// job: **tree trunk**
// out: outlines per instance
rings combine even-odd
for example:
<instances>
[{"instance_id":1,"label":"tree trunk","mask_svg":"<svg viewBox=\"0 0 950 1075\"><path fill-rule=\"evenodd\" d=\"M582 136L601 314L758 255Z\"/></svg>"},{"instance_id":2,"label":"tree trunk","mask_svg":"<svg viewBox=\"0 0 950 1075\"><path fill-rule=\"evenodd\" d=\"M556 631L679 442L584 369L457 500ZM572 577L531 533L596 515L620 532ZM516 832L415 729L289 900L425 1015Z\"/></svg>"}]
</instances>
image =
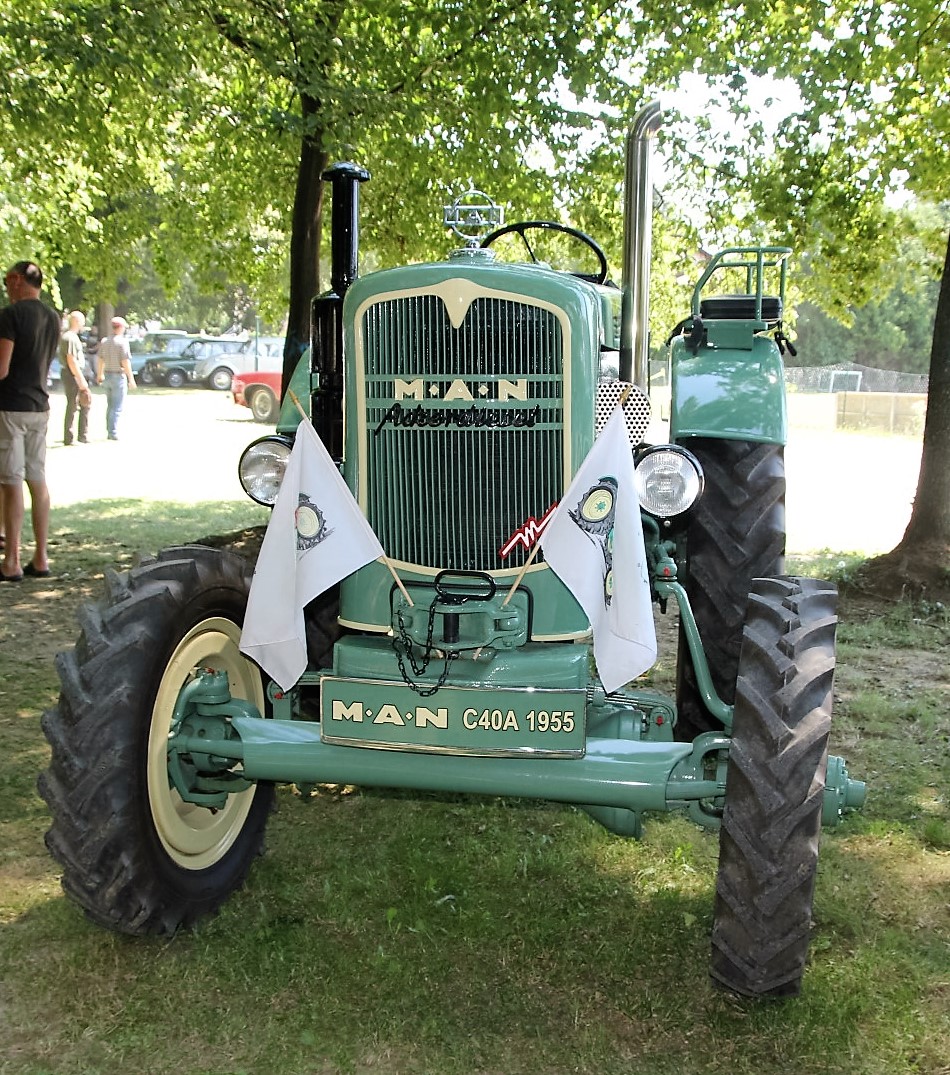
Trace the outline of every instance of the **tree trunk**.
<instances>
[{"instance_id":1,"label":"tree trunk","mask_svg":"<svg viewBox=\"0 0 950 1075\"><path fill-rule=\"evenodd\" d=\"M928 400L924 429L921 469L911 517L902 540L895 550L909 554L923 545L950 548L950 234L948 236L947 252L936 309L930 365Z\"/></svg>"},{"instance_id":2,"label":"tree trunk","mask_svg":"<svg viewBox=\"0 0 950 1075\"><path fill-rule=\"evenodd\" d=\"M115 309L113 303L104 301L97 304L95 310L95 326L98 336L98 340L103 340L111 337L111 320L115 313Z\"/></svg>"},{"instance_id":3,"label":"tree trunk","mask_svg":"<svg viewBox=\"0 0 950 1075\"><path fill-rule=\"evenodd\" d=\"M290 248L290 285L288 323L283 363L283 386L285 391L301 355L310 342L310 309L312 298L320 292L320 253L323 217L324 185L321 177L328 164L328 156L322 145L322 132L314 121L319 107L318 102L306 94L301 94L301 106L304 129L292 217Z\"/></svg>"}]
</instances>

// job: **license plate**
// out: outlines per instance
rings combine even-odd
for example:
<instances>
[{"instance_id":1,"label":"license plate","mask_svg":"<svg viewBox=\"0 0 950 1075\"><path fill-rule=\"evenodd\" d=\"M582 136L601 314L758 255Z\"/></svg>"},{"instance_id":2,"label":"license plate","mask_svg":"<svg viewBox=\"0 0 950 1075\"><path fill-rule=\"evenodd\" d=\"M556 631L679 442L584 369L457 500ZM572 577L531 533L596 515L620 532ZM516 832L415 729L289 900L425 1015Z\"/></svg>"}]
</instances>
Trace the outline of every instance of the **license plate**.
<instances>
[{"instance_id":1,"label":"license plate","mask_svg":"<svg viewBox=\"0 0 950 1075\"><path fill-rule=\"evenodd\" d=\"M585 691L578 690L442 687L432 696L422 697L403 683L321 677L321 739L328 743L387 749L490 756L536 755L578 757L585 753Z\"/></svg>"}]
</instances>

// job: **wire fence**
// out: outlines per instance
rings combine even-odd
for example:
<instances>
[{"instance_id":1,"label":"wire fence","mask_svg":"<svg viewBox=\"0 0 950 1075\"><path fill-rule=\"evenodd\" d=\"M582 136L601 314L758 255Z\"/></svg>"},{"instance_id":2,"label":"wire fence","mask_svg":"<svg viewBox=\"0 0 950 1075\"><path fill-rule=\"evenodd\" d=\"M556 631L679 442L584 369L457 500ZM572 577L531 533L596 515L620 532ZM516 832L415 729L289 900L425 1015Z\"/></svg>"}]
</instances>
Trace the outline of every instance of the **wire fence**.
<instances>
[{"instance_id":1,"label":"wire fence","mask_svg":"<svg viewBox=\"0 0 950 1075\"><path fill-rule=\"evenodd\" d=\"M843 363L833 365L814 367L785 366L785 381L790 390L804 393L877 392L923 394L928 393L929 377L925 374L914 374L875 368L855 363ZM650 358L650 387L655 389L669 386L669 367L667 357Z\"/></svg>"},{"instance_id":2,"label":"wire fence","mask_svg":"<svg viewBox=\"0 0 950 1075\"><path fill-rule=\"evenodd\" d=\"M846 392L878 392L927 394L929 379L926 374L913 374L874 368L852 362L819 367L803 367L785 366L785 381L788 386L799 392L831 393Z\"/></svg>"}]
</instances>

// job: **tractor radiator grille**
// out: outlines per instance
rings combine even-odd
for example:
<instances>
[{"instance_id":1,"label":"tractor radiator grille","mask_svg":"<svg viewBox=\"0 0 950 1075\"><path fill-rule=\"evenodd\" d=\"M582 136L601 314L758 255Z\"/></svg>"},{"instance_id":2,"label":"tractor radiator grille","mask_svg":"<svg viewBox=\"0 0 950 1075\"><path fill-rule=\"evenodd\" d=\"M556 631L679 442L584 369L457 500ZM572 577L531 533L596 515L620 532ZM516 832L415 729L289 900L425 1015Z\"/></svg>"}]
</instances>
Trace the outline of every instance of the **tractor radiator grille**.
<instances>
[{"instance_id":1,"label":"tractor radiator grille","mask_svg":"<svg viewBox=\"0 0 950 1075\"><path fill-rule=\"evenodd\" d=\"M517 532L544 513L562 494L563 426L563 344L560 321L551 311L521 302L485 297L474 300L456 329L441 298L424 294L378 302L365 312L362 328L366 404L365 469L368 518L390 558L437 569L486 571L520 566L528 556L524 544L517 541L505 557L499 552Z\"/></svg>"}]
</instances>

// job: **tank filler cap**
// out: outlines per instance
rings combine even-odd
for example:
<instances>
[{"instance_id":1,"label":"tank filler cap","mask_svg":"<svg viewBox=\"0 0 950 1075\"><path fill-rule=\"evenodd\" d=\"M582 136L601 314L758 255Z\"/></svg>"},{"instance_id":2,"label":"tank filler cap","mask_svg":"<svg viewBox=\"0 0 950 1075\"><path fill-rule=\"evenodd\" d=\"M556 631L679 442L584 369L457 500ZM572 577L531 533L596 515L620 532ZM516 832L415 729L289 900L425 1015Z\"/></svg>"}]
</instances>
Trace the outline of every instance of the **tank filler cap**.
<instances>
[{"instance_id":1,"label":"tank filler cap","mask_svg":"<svg viewBox=\"0 0 950 1075\"><path fill-rule=\"evenodd\" d=\"M466 247L453 249L448 255L449 259L466 259L471 261L488 262L492 262L496 260L496 255L494 251L489 249L481 248L477 246L467 245ZM477 242L477 240L473 240L470 242Z\"/></svg>"}]
</instances>

